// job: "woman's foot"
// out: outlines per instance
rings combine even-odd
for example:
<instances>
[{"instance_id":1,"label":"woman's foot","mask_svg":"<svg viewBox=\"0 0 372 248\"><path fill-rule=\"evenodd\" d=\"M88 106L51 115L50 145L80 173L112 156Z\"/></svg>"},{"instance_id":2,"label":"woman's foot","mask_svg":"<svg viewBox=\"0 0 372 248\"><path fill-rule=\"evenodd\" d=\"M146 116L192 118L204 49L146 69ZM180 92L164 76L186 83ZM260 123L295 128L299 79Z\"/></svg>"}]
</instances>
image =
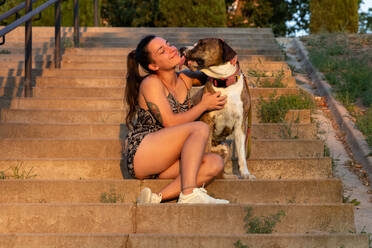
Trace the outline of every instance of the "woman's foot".
<instances>
[{"instance_id":1,"label":"woman's foot","mask_svg":"<svg viewBox=\"0 0 372 248\"><path fill-rule=\"evenodd\" d=\"M228 200L218 199L216 199L208 195L206 190L203 188L194 188L192 193L185 195L181 192L177 203L186 204L198 204L202 203L211 204L228 204L229 202Z\"/></svg>"},{"instance_id":2,"label":"woman's foot","mask_svg":"<svg viewBox=\"0 0 372 248\"><path fill-rule=\"evenodd\" d=\"M150 203L160 203L162 199L162 195L160 194L158 194L152 193L151 189L147 187L146 187L142 189L139 196L137 200L137 203L143 204Z\"/></svg>"}]
</instances>

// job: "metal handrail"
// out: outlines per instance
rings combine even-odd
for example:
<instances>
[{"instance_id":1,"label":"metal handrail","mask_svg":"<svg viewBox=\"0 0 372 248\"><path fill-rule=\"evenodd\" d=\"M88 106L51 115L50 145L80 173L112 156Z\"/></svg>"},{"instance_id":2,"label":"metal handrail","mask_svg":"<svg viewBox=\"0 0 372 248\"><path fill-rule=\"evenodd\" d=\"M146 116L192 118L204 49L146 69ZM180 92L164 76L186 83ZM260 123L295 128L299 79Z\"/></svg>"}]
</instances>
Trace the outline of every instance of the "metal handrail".
<instances>
[{"instance_id":1,"label":"metal handrail","mask_svg":"<svg viewBox=\"0 0 372 248\"><path fill-rule=\"evenodd\" d=\"M9 17L16 13L25 8L26 4L24 1L23 3L22 3L15 7L11 9L5 13L0 16L0 21L1 21L8 18ZM32 0L32 3L34 3L39 0ZM4 1L5 3L5 0Z\"/></svg>"},{"instance_id":2,"label":"metal handrail","mask_svg":"<svg viewBox=\"0 0 372 248\"><path fill-rule=\"evenodd\" d=\"M26 22L31 20L34 16L38 14L42 11L47 8L51 5L55 3L61 1L59 0L48 0L50 1L46 2L30 12L18 19L12 23L8 25L1 30L0 31L0 36L4 36L5 35L19 26Z\"/></svg>"},{"instance_id":3,"label":"metal handrail","mask_svg":"<svg viewBox=\"0 0 372 248\"><path fill-rule=\"evenodd\" d=\"M13 14L18 14L18 11L24 8L26 13L24 16L16 20L12 23L0 30L0 36L2 40L0 44L1 45L5 43L5 35L24 23L25 23L25 69L24 96L28 97L32 96L32 73L32 21L33 17L39 14L41 19L41 12L53 4L55 4L55 54L54 58L55 64L55 68L61 68L61 6L62 0L50 0L44 3L32 11L32 3L38 0L26 0L25 2L5 13L4 15L0 16L0 20L7 18ZM79 47L79 16L78 12L79 8L79 0L74 0L74 35L75 47Z\"/></svg>"}]
</instances>

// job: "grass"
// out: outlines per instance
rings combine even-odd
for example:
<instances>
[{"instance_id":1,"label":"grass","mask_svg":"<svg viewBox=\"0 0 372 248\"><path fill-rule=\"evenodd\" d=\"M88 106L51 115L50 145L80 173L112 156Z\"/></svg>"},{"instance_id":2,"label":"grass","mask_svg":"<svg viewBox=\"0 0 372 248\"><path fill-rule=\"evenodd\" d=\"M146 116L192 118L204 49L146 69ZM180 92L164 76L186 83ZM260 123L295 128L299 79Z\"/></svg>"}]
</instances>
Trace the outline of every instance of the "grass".
<instances>
[{"instance_id":1,"label":"grass","mask_svg":"<svg viewBox=\"0 0 372 248\"><path fill-rule=\"evenodd\" d=\"M100 201L102 203L113 203L124 202L124 196L119 193L117 193L116 194L115 189L111 188L110 191L111 192L105 192L101 194Z\"/></svg>"},{"instance_id":2,"label":"grass","mask_svg":"<svg viewBox=\"0 0 372 248\"><path fill-rule=\"evenodd\" d=\"M267 216L255 217L254 217L252 213L253 209L252 207L247 207L246 210L247 213L244 219L246 231L248 233L256 233L267 234L272 233L277 223L280 222L281 217L285 216L285 212L281 209L278 213Z\"/></svg>"},{"instance_id":3,"label":"grass","mask_svg":"<svg viewBox=\"0 0 372 248\"><path fill-rule=\"evenodd\" d=\"M366 136L366 140L369 146L372 147L372 108L369 108L363 115L361 114L357 116L357 119L356 124L359 130Z\"/></svg>"},{"instance_id":4,"label":"grass","mask_svg":"<svg viewBox=\"0 0 372 248\"><path fill-rule=\"evenodd\" d=\"M257 87L266 88L283 88L287 87L283 84L283 80L285 76L284 70L281 70L271 76L272 77L275 79L272 81L267 78L268 76L266 72L264 71L259 71L251 69L251 70L248 71L248 76L254 77L258 78L257 79L255 83Z\"/></svg>"},{"instance_id":5,"label":"grass","mask_svg":"<svg viewBox=\"0 0 372 248\"><path fill-rule=\"evenodd\" d=\"M332 87L336 97L349 111L356 119L356 124L360 131L366 136L366 140L370 147L372 147L372 123L371 125L372 116L372 34L360 34L356 35L350 34L337 33L335 34L327 34L307 36L302 38L309 52L309 57L313 65L315 66L324 74L325 78Z\"/></svg>"},{"instance_id":6,"label":"grass","mask_svg":"<svg viewBox=\"0 0 372 248\"><path fill-rule=\"evenodd\" d=\"M285 121L285 117L288 111L292 109L300 110L303 109L314 109L315 105L313 100L310 95L305 92L301 91L298 95L283 95L279 97L275 97L276 93L270 96L268 100L266 100L261 97L258 102L257 114L260 119L260 122L265 123L280 123Z\"/></svg>"},{"instance_id":7,"label":"grass","mask_svg":"<svg viewBox=\"0 0 372 248\"><path fill-rule=\"evenodd\" d=\"M8 50L0 50L0 54L10 54L12 53Z\"/></svg>"},{"instance_id":8,"label":"grass","mask_svg":"<svg viewBox=\"0 0 372 248\"><path fill-rule=\"evenodd\" d=\"M234 247L237 248L250 248L246 245L245 245L242 243L241 242L239 239L235 244L234 242Z\"/></svg>"},{"instance_id":9,"label":"grass","mask_svg":"<svg viewBox=\"0 0 372 248\"><path fill-rule=\"evenodd\" d=\"M23 166L23 161L16 166L7 168L6 170L2 171L0 171L0 180L11 179L29 179L33 178L37 176L37 174L33 174L32 169L33 171L33 167L32 167L28 170L24 169Z\"/></svg>"}]
</instances>

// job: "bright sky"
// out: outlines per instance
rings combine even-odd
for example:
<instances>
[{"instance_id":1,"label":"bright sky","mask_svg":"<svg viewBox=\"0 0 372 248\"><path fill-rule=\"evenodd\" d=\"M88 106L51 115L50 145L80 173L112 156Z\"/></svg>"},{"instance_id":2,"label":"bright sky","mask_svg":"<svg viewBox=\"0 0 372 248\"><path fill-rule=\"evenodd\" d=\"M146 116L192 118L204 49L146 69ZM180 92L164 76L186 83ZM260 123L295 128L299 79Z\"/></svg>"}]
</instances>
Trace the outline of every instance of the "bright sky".
<instances>
[{"instance_id":1,"label":"bright sky","mask_svg":"<svg viewBox=\"0 0 372 248\"><path fill-rule=\"evenodd\" d=\"M372 0L363 0L363 3L361 5L361 11L364 12L368 12L368 9L371 8L372 8Z\"/></svg>"}]
</instances>

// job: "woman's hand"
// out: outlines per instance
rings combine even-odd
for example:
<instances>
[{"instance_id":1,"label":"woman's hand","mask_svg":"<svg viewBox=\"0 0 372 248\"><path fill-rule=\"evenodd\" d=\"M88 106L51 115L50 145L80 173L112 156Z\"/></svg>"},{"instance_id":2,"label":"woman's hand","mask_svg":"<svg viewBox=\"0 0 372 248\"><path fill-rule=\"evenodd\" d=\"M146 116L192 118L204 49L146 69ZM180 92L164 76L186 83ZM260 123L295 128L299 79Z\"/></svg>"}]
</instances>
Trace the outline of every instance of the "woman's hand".
<instances>
[{"instance_id":1,"label":"woman's hand","mask_svg":"<svg viewBox=\"0 0 372 248\"><path fill-rule=\"evenodd\" d=\"M221 92L219 90L218 92L211 94L213 93L205 92L203 95L200 104L204 106L205 110L211 111L212 110L216 110L223 109L226 102L227 101L226 96L221 96Z\"/></svg>"}]
</instances>

